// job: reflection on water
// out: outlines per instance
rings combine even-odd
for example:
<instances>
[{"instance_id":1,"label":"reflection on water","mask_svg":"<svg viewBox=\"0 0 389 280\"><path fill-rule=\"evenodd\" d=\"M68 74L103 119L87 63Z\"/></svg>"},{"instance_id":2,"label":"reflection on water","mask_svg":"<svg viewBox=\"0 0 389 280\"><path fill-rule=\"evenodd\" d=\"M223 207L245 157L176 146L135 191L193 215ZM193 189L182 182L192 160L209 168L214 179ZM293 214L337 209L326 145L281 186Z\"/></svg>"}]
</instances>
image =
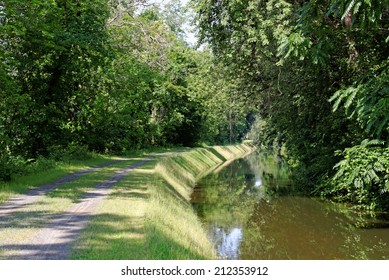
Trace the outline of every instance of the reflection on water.
<instances>
[{"instance_id":1,"label":"reflection on water","mask_svg":"<svg viewBox=\"0 0 389 280\"><path fill-rule=\"evenodd\" d=\"M258 188L258 187L262 186L262 179L260 178L256 178L256 180L254 186L254 187Z\"/></svg>"},{"instance_id":2,"label":"reflection on water","mask_svg":"<svg viewBox=\"0 0 389 280\"><path fill-rule=\"evenodd\" d=\"M288 191L290 187L288 180L288 173L281 160L255 154L244 159L238 160L217 173L211 174L199 182L192 199L194 207L209 229L210 238L214 243L220 258L227 259L389 259L389 229L387 221L363 218L337 204L330 203L304 197L289 196ZM379 224L379 228L371 227Z\"/></svg>"},{"instance_id":3,"label":"reflection on water","mask_svg":"<svg viewBox=\"0 0 389 280\"><path fill-rule=\"evenodd\" d=\"M225 259L238 259L239 255L239 250L241 241L243 236L241 228L234 228L228 231L224 228L214 227L211 233L211 239L215 245L220 258Z\"/></svg>"}]
</instances>

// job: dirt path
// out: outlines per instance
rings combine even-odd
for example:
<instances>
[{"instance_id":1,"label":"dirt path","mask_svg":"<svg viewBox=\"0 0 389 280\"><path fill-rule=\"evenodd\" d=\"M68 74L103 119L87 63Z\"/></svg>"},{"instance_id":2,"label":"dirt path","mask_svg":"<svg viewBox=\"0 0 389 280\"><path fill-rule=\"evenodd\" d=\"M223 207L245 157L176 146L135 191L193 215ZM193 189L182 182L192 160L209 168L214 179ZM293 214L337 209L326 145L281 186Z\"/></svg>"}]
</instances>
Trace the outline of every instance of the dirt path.
<instances>
[{"instance_id":1,"label":"dirt path","mask_svg":"<svg viewBox=\"0 0 389 280\"><path fill-rule=\"evenodd\" d=\"M82 176L119 162L116 160L93 167L77 172L67 175L51 183L32 189L26 193L21 195L17 195L12 198L0 206L0 219L13 214L21 209L27 205L31 204L36 201L42 196L51 191L65 184L75 180Z\"/></svg>"},{"instance_id":2,"label":"dirt path","mask_svg":"<svg viewBox=\"0 0 389 280\"><path fill-rule=\"evenodd\" d=\"M72 256L70 249L73 244L86 224L93 215L97 207L101 202L110 192L112 187L133 170L151 160L151 158L140 161L116 172L114 176L99 184L94 189L87 192L79 202L66 211L53 217L50 223L44 226L31 237L17 244L4 246L3 250L8 250L13 251L11 259L26 260L53 260L68 259Z\"/></svg>"}]
</instances>

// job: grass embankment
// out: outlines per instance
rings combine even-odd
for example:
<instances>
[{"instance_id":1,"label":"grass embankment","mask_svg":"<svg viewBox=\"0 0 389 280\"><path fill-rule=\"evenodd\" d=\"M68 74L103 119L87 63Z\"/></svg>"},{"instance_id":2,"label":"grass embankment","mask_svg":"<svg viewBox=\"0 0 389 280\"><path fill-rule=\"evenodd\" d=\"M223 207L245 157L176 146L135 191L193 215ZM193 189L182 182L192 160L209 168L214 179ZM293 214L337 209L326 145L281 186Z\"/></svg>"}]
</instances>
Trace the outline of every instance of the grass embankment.
<instances>
[{"instance_id":1,"label":"grass embankment","mask_svg":"<svg viewBox=\"0 0 389 280\"><path fill-rule=\"evenodd\" d=\"M207 238L207 234L190 203L190 197L195 182L208 171L226 161L240 157L251 152L253 149L249 144L223 147L199 148L177 155L167 156L157 155L155 159L132 171L127 177L114 187L112 193L100 206L96 214L76 243L73 249L73 259L212 259L216 258L213 246Z\"/></svg>"}]
</instances>

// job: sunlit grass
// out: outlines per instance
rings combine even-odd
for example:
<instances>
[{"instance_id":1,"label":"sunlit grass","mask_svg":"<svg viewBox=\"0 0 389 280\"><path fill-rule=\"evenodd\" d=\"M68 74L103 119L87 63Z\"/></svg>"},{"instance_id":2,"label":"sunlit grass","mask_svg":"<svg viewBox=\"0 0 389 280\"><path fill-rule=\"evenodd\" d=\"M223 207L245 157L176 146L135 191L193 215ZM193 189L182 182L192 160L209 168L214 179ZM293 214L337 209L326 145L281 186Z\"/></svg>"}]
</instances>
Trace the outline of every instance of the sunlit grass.
<instances>
[{"instance_id":1,"label":"sunlit grass","mask_svg":"<svg viewBox=\"0 0 389 280\"><path fill-rule=\"evenodd\" d=\"M183 149L174 149L163 155L155 151L150 161L134 170L113 187L111 193L102 203L74 246L72 258L77 259L214 259L216 256L212 245L207 238L207 234L190 203L190 196L197 178L224 161L211 150L199 148L177 155ZM39 230L51 222L57 215L65 212L79 202L86 192L94 188L100 183L114 175L116 171L145 158L145 151L125 155L125 158L102 158L88 162L58 166L49 171L18 178L7 186L3 185L0 195L5 200L15 194L25 192L28 188L50 182L71 172L79 171L91 165L95 165L115 159L119 161L112 165L82 176L75 180L67 183L41 197L36 201L22 208L8 218L2 220L0 230L0 243L2 247L0 258L6 258L14 254L10 245L24 245ZM242 155L245 151L231 149L229 159L234 152L236 157Z\"/></svg>"},{"instance_id":2,"label":"sunlit grass","mask_svg":"<svg viewBox=\"0 0 389 280\"><path fill-rule=\"evenodd\" d=\"M97 156L89 160L81 161L74 161L66 163L59 163L51 169L39 171L33 174L22 176L17 176L13 178L10 182L0 182L0 205L15 195L24 193L31 188L35 187L52 182L66 175L71 173L80 171L86 168L109 162L118 159L115 157Z\"/></svg>"},{"instance_id":3,"label":"sunlit grass","mask_svg":"<svg viewBox=\"0 0 389 280\"><path fill-rule=\"evenodd\" d=\"M154 171L155 161L151 161L134 170L118 184L114 186L110 195L100 206L94 216L81 235L73 249L73 259L148 259L147 248L145 242L145 237L144 224L147 205L149 202L149 195L150 185L154 178Z\"/></svg>"},{"instance_id":4,"label":"sunlit grass","mask_svg":"<svg viewBox=\"0 0 389 280\"><path fill-rule=\"evenodd\" d=\"M145 226L147 234L146 237L148 259L215 259L216 257L213 246L208 239L206 232L190 204L182 200L178 199L167 190L166 181L160 180L156 182L160 188L153 188L151 192L150 199L148 206Z\"/></svg>"},{"instance_id":5,"label":"sunlit grass","mask_svg":"<svg viewBox=\"0 0 389 280\"><path fill-rule=\"evenodd\" d=\"M41 197L36 201L29 205L27 205L16 212L12 216L1 219L0 235L0 245L3 247L22 245L39 230L51 222L55 216L64 212L80 200L87 191L93 189L100 183L108 179L117 171L134 163L134 161L125 160L127 161L119 161L113 165L101 169L97 171L83 176L73 181L63 185ZM0 254L0 259L6 258L13 255L13 250L3 250Z\"/></svg>"},{"instance_id":6,"label":"sunlit grass","mask_svg":"<svg viewBox=\"0 0 389 280\"><path fill-rule=\"evenodd\" d=\"M148 205L145 224L147 233L146 240L148 246L148 250L153 253L149 255L149 259L216 259L216 254L204 228L190 203L190 198L195 182L206 173L210 169L220 164L223 160L209 149L202 149L200 148L173 158L161 160L156 167L156 172L159 176L156 179L157 188L152 188L150 192L150 201ZM253 147L244 145L243 147L232 146L225 149L229 152L223 151L227 159L237 158L253 151Z\"/></svg>"},{"instance_id":7,"label":"sunlit grass","mask_svg":"<svg viewBox=\"0 0 389 280\"><path fill-rule=\"evenodd\" d=\"M157 160L153 160L130 173L127 177L114 187L109 197L102 203L94 217L82 234L73 249L73 259L211 259L215 259L216 255L213 247L208 238L205 230L190 203L190 196L197 178L222 162L222 159L207 149L192 149L191 151L174 157L169 157ZM229 158L241 156L250 150L235 149L229 152Z\"/></svg>"},{"instance_id":8,"label":"sunlit grass","mask_svg":"<svg viewBox=\"0 0 389 280\"><path fill-rule=\"evenodd\" d=\"M91 167L116 160L122 160L126 158L134 160L142 160L147 154L153 154L153 157L158 158L162 156L157 154L163 152L173 154L187 150L189 148L177 147L173 148L153 148L141 150L128 151L122 156L110 156L94 154L91 159L80 161L76 160L68 162L57 162L51 169L41 170L29 175L13 175L11 182L0 182L0 205L15 195L24 193L32 188L52 182L68 174L80 171L86 168Z\"/></svg>"}]
</instances>

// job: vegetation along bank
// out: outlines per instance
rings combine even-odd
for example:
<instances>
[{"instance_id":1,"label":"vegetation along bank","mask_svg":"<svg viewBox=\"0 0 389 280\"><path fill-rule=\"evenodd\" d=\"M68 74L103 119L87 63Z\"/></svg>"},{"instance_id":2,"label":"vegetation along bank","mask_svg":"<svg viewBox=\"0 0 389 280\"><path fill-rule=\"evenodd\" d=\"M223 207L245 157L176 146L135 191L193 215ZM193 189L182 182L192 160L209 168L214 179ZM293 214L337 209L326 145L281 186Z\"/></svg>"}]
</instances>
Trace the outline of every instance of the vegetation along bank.
<instances>
[{"instance_id":1,"label":"vegetation along bank","mask_svg":"<svg viewBox=\"0 0 389 280\"><path fill-rule=\"evenodd\" d=\"M113 193L106 199L73 248L73 258L78 259L210 259L216 258L215 250L208 238L204 228L190 203L190 198L195 182L214 168L226 161L238 158L246 155L256 150L253 146L246 144L241 145L219 146L208 148L198 148L178 154L174 153L170 156L155 155L161 159L151 161L135 170L114 188Z\"/></svg>"},{"instance_id":2,"label":"vegetation along bank","mask_svg":"<svg viewBox=\"0 0 389 280\"><path fill-rule=\"evenodd\" d=\"M161 149L156 152L137 152L125 157L105 157L97 156L93 159L56 165L50 168L14 178L11 182L0 184L0 247L0 259L214 259L216 255L204 229L190 203L190 197L195 181L226 161L236 159L252 152L256 148L249 144L236 145L189 149L185 148Z\"/></svg>"},{"instance_id":3,"label":"vegetation along bank","mask_svg":"<svg viewBox=\"0 0 389 280\"><path fill-rule=\"evenodd\" d=\"M7 182L20 175L50 168L67 158L82 157L87 152L110 154L124 154L142 149L178 146L192 147L239 143L244 139L252 139L257 146L279 152L286 156L297 191L308 196L321 196L351 205L359 210L377 212L389 212L389 59L388 54L389 0L377 1L332 0L328 1L265 0L191 1L186 10L181 1L143 1L92 0L78 1L46 0L27 1L19 0L2 0L0 4L0 181ZM188 41L185 31L189 19L197 28L198 45Z\"/></svg>"}]
</instances>

